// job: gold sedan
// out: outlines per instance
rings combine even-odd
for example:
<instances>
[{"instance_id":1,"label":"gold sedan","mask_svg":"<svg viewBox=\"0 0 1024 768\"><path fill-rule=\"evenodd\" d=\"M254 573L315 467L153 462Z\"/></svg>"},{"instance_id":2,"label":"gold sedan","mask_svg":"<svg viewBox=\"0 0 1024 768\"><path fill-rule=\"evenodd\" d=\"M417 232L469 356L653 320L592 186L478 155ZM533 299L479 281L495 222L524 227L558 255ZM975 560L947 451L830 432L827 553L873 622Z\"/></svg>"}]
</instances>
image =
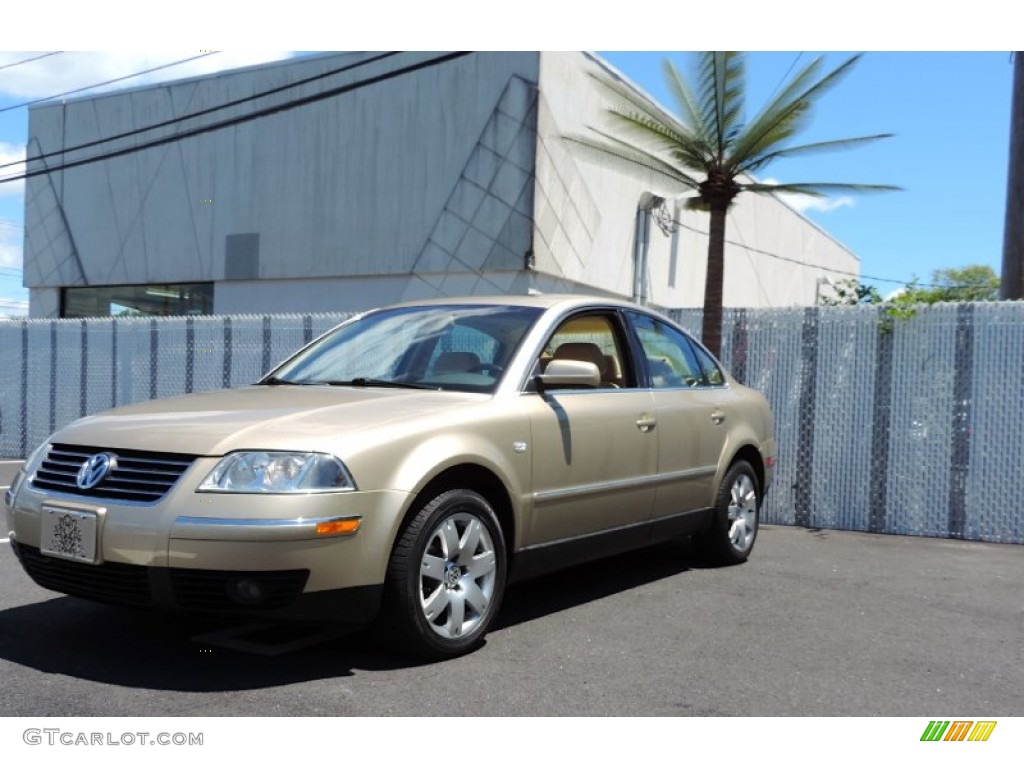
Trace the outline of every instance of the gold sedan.
<instances>
[{"instance_id":1,"label":"gold sedan","mask_svg":"<svg viewBox=\"0 0 1024 768\"><path fill-rule=\"evenodd\" d=\"M762 395L735 382L703 347L666 318L630 303L574 296L437 299L366 312L320 337L252 386L135 404L83 419L57 432L30 457L5 497L11 543L29 576L48 589L105 602L166 610L376 625L381 637L401 649L430 659L454 656L477 647L497 613L508 581L676 537L693 536L714 560L729 565L745 561L755 543L761 501L772 480L775 451L770 410Z\"/></svg>"}]
</instances>

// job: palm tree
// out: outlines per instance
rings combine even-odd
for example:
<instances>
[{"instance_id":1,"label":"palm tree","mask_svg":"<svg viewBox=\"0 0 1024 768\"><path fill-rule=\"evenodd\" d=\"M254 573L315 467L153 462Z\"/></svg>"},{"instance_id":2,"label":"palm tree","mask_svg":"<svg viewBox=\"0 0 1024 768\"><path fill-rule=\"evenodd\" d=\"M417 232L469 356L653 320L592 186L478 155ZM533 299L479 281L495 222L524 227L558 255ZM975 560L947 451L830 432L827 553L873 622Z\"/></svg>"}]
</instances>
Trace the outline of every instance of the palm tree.
<instances>
[{"instance_id":1,"label":"palm tree","mask_svg":"<svg viewBox=\"0 0 1024 768\"><path fill-rule=\"evenodd\" d=\"M744 54L737 52L702 52L697 54L695 90L668 59L664 64L665 76L680 114L671 115L617 79L597 75L598 81L613 94L615 103L608 110L612 124L610 132L590 127L594 135L567 137L570 141L621 163L633 171L645 169L680 192L697 192L685 202L688 208L710 212L710 222L702 336L702 341L716 356L720 354L721 338L726 214L740 192L767 194L786 192L817 196L836 191L868 192L899 189L893 186L832 183L797 183L777 184L757 181L753 175L774 160L859 145L891 136L883 134L790 146L790 141L808 125L814 103L852 69L860 55L853 56L822 76L823 58L818 57L791 78L753 119L746 123L744 106L746 91Z\"/></svg>"}]
</instances>

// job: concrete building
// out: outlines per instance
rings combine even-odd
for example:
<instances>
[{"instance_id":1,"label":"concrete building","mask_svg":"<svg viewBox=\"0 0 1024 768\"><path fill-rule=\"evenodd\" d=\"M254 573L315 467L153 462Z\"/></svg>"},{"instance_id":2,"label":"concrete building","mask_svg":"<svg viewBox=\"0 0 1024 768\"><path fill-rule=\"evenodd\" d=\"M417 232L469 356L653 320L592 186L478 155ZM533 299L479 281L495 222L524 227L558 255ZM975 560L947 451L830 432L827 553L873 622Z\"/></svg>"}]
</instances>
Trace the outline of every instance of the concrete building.
<instances>
[{"instance_id":1,"label":"concrete building","mask_svg":"<svg viewBox=\"0 0 1024 768\"><path fill-rule=\"evenodd\" d=\"M104 315L127 310L164 314L321 311L362 309L400 300L447 295L568 291L631 297L664 307L701 306L706 259L707 215L687 211L653 180L633 175L571 148L562 138L601 123L608 103L589 73L612 68L591 54L530 52L450 54L361 52L311 56L182 81L41 105L30 110L28 155L30 171L53 168L27 182L24 272L32 317ZM774 198L744 195L730 214L725 281L725 305L756 307L813 304L822 278L840 279L860 268L855 256L802 216ZM81 147L115 135L114 141ZM101 161L75 165L100 154Z\"/></svg>"}]
</instances>

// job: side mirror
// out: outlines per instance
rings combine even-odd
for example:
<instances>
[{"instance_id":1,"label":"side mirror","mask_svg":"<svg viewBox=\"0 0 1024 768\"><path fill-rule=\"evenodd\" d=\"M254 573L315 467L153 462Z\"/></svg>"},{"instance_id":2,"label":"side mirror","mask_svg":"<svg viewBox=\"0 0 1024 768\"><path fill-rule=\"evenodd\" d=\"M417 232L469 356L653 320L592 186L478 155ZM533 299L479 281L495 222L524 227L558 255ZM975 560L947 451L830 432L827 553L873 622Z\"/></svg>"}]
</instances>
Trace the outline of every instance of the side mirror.
<instances>
[{"instance_id":1,"label":"side mirror","mask_svg":"<svg viewBox=\"0 0 1024 768\"><path fill-rule=\"evenodd\" d=\"M558 387L581 388L598 388L601 383L600 372L594 363L565 359L556 359L549 362L545 372L536 377L542 390Z\"/></svg>"}]
</instances>

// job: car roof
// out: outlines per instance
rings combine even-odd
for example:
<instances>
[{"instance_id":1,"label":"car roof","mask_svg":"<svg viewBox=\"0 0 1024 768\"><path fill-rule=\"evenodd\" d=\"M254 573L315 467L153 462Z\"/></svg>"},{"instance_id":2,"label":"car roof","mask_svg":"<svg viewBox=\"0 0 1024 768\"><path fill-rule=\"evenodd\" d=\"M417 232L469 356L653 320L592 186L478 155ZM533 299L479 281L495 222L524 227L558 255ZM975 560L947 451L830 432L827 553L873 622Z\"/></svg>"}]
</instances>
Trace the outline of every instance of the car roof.
<instances>
[{"instance_id":1,"label":"car roof","mask_svg":"<svg viewBox=\"0 0 1024 768\"><path fill-rule=\"evenodd\" d=\"M402 302L389 306L400 307L457 305L484 306L511 306L534 307L545 309L560 307L565 308L600 306L617 307L649 311L651 310L623 300L606 297L578 294L532 294L530 295L490 295L455 297L435 298Z\"/></svg>"}]
</instances>

